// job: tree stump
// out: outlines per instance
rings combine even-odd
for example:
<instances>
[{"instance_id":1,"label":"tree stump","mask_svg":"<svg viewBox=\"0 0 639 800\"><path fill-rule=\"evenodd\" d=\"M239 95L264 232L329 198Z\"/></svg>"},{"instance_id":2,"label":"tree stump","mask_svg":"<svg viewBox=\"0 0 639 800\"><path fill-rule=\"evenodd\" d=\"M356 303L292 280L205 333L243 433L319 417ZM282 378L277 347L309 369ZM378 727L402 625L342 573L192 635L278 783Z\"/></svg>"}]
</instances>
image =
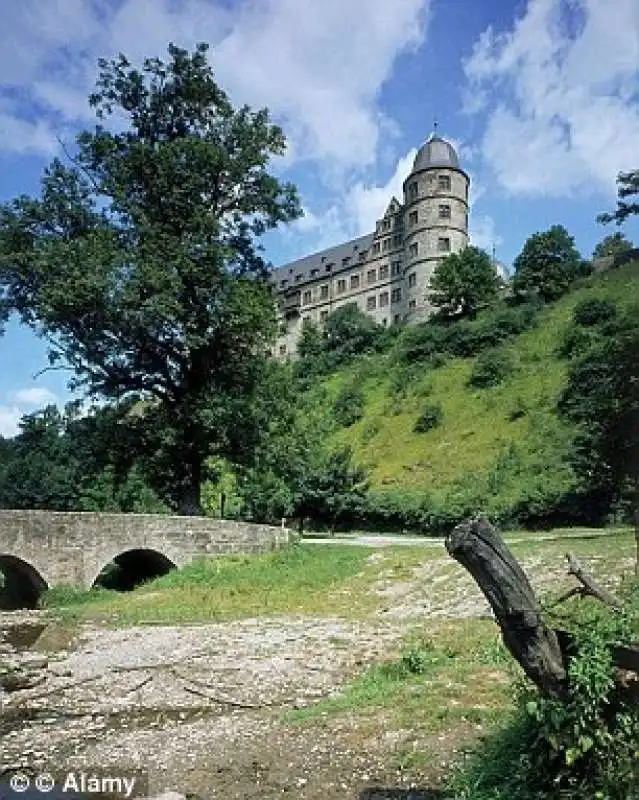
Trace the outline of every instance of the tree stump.
<instances>
[{"instance_id":1,"label":"tree stump","mask_svg":"<svg viewBox=\"0 0 639 800\"><path fill-rule=\"evenodd\" d=\"M463 522L455 528L446 540L446 548L449 554L470 572L490 604L501 629L504 643L515 659L520 663L526 674L545 696L564 699L568 696L568 683L565 658L555 631L544 623L538 601L526 576L518 562L508 549L500 533L483 517Z\"/></svg>"}]
</instances>

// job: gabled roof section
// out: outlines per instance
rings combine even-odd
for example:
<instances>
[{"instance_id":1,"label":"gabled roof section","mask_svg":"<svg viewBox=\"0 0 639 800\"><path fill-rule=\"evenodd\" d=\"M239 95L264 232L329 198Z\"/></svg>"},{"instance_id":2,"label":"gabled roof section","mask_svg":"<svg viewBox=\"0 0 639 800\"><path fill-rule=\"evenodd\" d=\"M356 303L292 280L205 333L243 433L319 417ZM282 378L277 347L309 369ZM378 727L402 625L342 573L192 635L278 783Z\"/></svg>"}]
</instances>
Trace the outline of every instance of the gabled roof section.
<instances>
[{"instance_id":1,"label":"gabled roof section","mask_svg":"<svg viewBox=\"0 0 639 800\"><path fill-rule=\"evenodd\" d=\"M384 218L395 214L402 208L401 204L395 196L393 196L384 214Z\"/></svg>"},{"instance_id":2,"label":"gabled roof section","mask_svg":"<svg viewBox=\"0 0 639 800\"><path fill-rule=\"evenodd\" d=\"M323 276L327 277L344 269L348 269L358 262L361 252L369 249L373 240L373 234L368 234L283 265L271 271L271 280L278 289L288 289L312 281L318 280ZM286 287L280 287L283 280L287 281Z\"/></svg>"}]
</instances>

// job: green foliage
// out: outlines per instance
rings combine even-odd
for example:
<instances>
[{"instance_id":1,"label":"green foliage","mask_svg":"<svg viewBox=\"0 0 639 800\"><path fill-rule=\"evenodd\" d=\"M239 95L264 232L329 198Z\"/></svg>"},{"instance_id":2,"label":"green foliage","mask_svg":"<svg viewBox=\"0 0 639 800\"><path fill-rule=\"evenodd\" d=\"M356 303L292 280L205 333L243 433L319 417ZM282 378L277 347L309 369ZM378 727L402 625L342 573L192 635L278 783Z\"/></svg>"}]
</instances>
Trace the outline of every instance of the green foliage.
<instances>
[{"instance_id":1,"label":"green foliage","mask_svg":"<svg viewBox=\"0 0 639 800\"><path fill-rule=\"evenodd\" d=\"M606 299L593 297L579 302L575 307L573 314L573 318L576 325L584 326L588 327L598 325L609 321L615 318L617 311L616 304Z\"/></svg>"},{"instance_id":2,"label":"green foliage","mask_svg":"<svg viewBox=\"0 0 639 800\"><path fill-rule=\"evenodd\" d=\"M625 199L639 194L639 170L625 172L620 172L617 177L618 195L618 200L616 212L611 213L603 213L597 217L597 221L604 224L615 221L617 225L621 224L629 217L633 215L639 214L639 202L634 200L629 202Z\"/></svg>"},{"instance_id":3,"label":"green foliage","mask_svg":"<svg viewBox=\"0 0 639 800\"><path fill-rule=\"evenodd\" d=\"M365 399L364 393L362 387L357 384L346 384L340 391L335 401L333 408L333 416L337 424L343 427L349 427L361 419L364 413Z\"/></svg>"},{"instance_id":4,"label":"green foliage","mask_svg":"<svg viewBox=\"0 0 639 800\"><path fill-rule=\"evenodd\" d=\"M443 420L443 409L440 403L434 404L429 402L423 409L416 421L413 429L415 433L424 433L440 425Z\"/></svg>"},{"instance_id":5,"label":"green foliage","mask_svg":"<svg viewBox=\"0 0 639 800\"><path fill-rule=\"evenodd\" d=\"M502 282L490 257L486 252L476 247L469 246L458 252L445 257L438 265L430 282L429 302L440 310L445 316L460 315L474 317L479 308L492 302L497 298Z\"/></svg>"},{"instance_id":6,"label":"green foliage","mask_svg":"<svg viewBox=\"0 0 639 800\"><path fill-rule=\"evenodd\" d=\"M470 385L477 388L485 388L495 386L499 384L507 377L513 373L514 367L512 358L508 352L500 348L496 348L482 353L475 359L469 381Z\"/></svg>"},{"instance_id":7,"label":"green foliage","mask_svg":"<svg viewBox=\"0 0 639 800\"><path fill-rule=\"evenodd\" d=\"M504 306L491 310L487 310L475 321L461 320L448 324L443 324L433 321L410 327L404 330L396 346L397 360L403 364L411 364L419 362L431 367L441 366L441 362L453 356L462 357L471 357L489 348L495 347L508 339L536 326L539 306L532 302L513 307Z\"/></svg>"},{"instance_id":8,"label":"green foliage","mask_svg":"<svg viewBox=\"0 0 639 800\"><path fill-rule=\"evenodd\" d=\"M603 240L596 245L593 252L593 259L602 258L610 256L617 256L632 250L634 246L632 242L625 237L621 232L615 232L614 234L606 236Z\"/></svg>"},{"instance_id":9,"label":"green foliage","mask_svg":"<svg viewBox=\"0 0 639 800\"><path fill-rule=\"evenodd\" d=\"M526 242L522 251L514 261L515 273L513 287L516 293L537 292L542 299L547 302L555 300L568 291L571 284L578 278L588 274L589 267L582 260L574 245L574 239L562 225L554 225L547 231L534 234Z\"/></svg>"},{"instance_id":10,"label":"green foliage","mask_svg":"<svg viewBox=\"0 0 639 800\"><path fill-rule=\"evenodd\" d=\"M62 414L55 406L49 406L42 410L26 416L20 421L20 433L12 440L4 442L4 452L0 472L0 508L27 508L60 511L84 511L166 513L170 510L150 487L139 466L135 464L124 474L120 473L113 448L117 433L110 408L104 408L82 417L77 403L69 403Z\"/></svg>"},{"instance_id":11,"label":"green foliage","mask_svg":"<svg viewBox=\"0 0 639 800\"><path fill-rule=\"evenodd\" d=\"M572 623L575 649L568 666L569 696L565 702L541 697L527 688L520 690L515 715L505 727L493 734L468 763L459 769L452 782L453 796L470 800L503 800L513 797L529 800L545 798L624 800L636 796L639 791L639 771L637 767L639 724L639 710L614 691L611 649L614 645L628 643L635 638L637 606L631 605L621 613L600 606L578 614Z\"/></svg>"},{"instance_id":12,"label":"green foliage","mask_svg":"<svg viewBox=\"0 0 639 800\"><path fill-rule=\"evenodd\" d=\"M603 514L626 493L636 496L639 455L639 338L638 313L635 309L602 328L590 347L571 362L567 385L558 403L559 413L578 426L573 455L574 469L583 481L584 489L593 504L593 513Z\"/></svg>"},{"instance_id":13,"label":"green foliage","mask_svg":"<svg viewBox=\"0 0 639 800\"><path fill-rule=\"evenodd\" d=\"M324 324L324 334L327 352L336 354L338 364L350 358L375 350L378 341L384 329L375 323L371 317L360 310L355 303L350 303L338 308L329 315Z\"/></svg>"},{"instance_id":14,"label":"green foliage","mask_svg":"<svg viewBox=\"0 0 639 800\"><path fill-rule=\"evenodd\" d=\"M145 400L144 413L123 419L122 426L130 426L129 450L140 458L158 490L182 513L199 513L204 461L212 454L240 462L250 460L259 428L253 416L254 397L276 334L276 315L265 263L258 253L256 237L302 213L294 187L281 183L266 169L271 158L285 152L283 131L270 123L267 110L234 109L225 93L216 85L207 58L207 46L201 43L191 54L170 44L168 62L147 58L139 71L123 55L113 61L100 60L98 85L89 100L100 120L117 117L117 126L100 126L77 136L77 151L69 166L56 159L45 171L40 198L21 197L0 208L0 280L8 306L49 341L51 362L64 362L76 372L73 387L125 404Z\"/></svg>"},{"instance_id":15,"label":"green foliage","mask_svg":"<svg viewBox=\"0 0 639 800\"><path fill-rule=\"evenodd\" d=\"M557 354L560 358L571 359L586 353L595 341L597 333L589 328L579 327L572 325L565 330L557 349Z\"/></svg>"}]
</instances>

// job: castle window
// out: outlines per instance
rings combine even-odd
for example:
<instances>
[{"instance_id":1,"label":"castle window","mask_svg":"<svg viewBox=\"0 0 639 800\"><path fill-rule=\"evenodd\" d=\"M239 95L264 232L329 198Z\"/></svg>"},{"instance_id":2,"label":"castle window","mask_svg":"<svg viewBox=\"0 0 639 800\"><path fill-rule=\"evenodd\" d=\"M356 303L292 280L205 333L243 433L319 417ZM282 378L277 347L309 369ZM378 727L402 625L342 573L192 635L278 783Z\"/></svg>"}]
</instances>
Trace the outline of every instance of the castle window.
<instances>
[{"instance_id":1,"label":"castle window","mask_svg":"<svg viewBox=\"0 0 639 800\"><path fill-rule=\"evenodd\" d=\"M408 288L412 288L416 286L416 273L414 272L409 275L408 280Z\"/></svg>"},{"instance_id":2,"label":"castle window","mask_svg":"<svg viewBox=\"0 0 639 800\"><path fill-rule=\"evenodd\" d=\"M375 310L376 306L376 297L374 296L369 296L367 299L367 310L370 311Z\"/></svg>"},{"instance_id":3,"label":"castle window","mask_svg":"<svg viewBox=\"0 0 639 800\"><path fill-rule=\"evenodd\" d=\"M390 230L391 224L391 223L390 219L384 219L383 222L382 227L384 231Z\"/></svg>"},{"instance_id":4,"label":"castle window","mask_svg":"<svg viewBox=\"0 0 639 800\"><path fill-rule=\"evenodd\" d=\"M328 263L325 267L325 271L328 273L331 272L334 265L332 263Z\"/></svg>"},{"instance_id":5,"label":"castle window","mask_svg":"<svg viewBox=\"0 0 639 800\"><path fill-rule=\"evenodd\" d=\"M324 263L326 261L326 257L325 255L321 257L321 263Z\"/></svg>"},{"instance_id":6,"label":"castle window","mask_svg":"<svg viewBox=\"0 0 639 800\"><path fill-rule=\"evenodd\" d=\"M320 322L324 322L327 318L329 313L328 310L322 310L320 313Z\"/></svg>"},{"instance_id":7,"label":"castle window","mask_svg":"<svg viewBox=\"0 0 639 800\"><path fill-rule=\"evenodd\" d=\"M416 199L418 195L418 185L416 181L409 184L409 198L412 200Z\"/></svg>"},{"instance_id":8,"label":"castle window","mask_svg":"<svg viewBox=\"0 0 639 800\"><path fill-rule=\"evenodd\" d=\"M281 355L285 355L287 350L286 345L284 344L279 346L279 354Z\"/></svg>"},{"instance_id":9,"label":"castle window","mask_svg":"<svg viewBox=\"0 0 639 800\"><path fill-rule=\"evenodd\" d=\"M382 321L383 326L385 326L386 327L388 323L388 319L387 318L383 318Z\"/></svg>"},{"instance_id":10,"label":"castle window","mask_svg":"<svg viewBox=\"0 0 639 800\"><path fill-rule=\"evenodd\" d=\"M386 265L384 265L380 266L379 271L379 279L381 280L388 279L389 275L389 267L387 263Z\"/></svg>"},{"instance_id":11,"label":"castle window","mask_svg":"<svg viewBox=\"0 0 639 800\"><path fill-rule=\"evenodd\" d=\"M391 241L390 237L383 240L383 250L386 251L390 249Z\"/></svg>"},{"instance_id":12,"label":"castle window","mask_svg":"<svg viewBox=\"0 0 639 800\"><path fill-rule=\"evenodd\" d=\"M310 271L310 276L311 278L316 277L319 273L319 269L315 268Z\"/></svg>"},{"instance_id":13,"label":"castle window","mask_svg":"<svg viewBox=\"0 0 639 800\"><path fill-rule=\"evenodd\" d=\"M400 324L401 322L401 315L399 314L395 314L393 320L394 324Z\"/></svg>"},{"instance_id":14,"label":"castle window","mask_svg":"<svg viewBox=\"0 0 639 800\"><path fill-rule=\"evenodd\" d=\"M380 308L385 307L387 307L389 302L389 296L388 292L382 292L379 297L379 304Z\"/></svg>"},{"instance_id":15,"label":"castle window","mask_svg":"<svg viewBox=\"0 0 639 800\"><path fill-rule=\"evenodd\" d=\"M370 284L374 283L376 280L376 271L377 270L373 269L367 272L367 283Z\"/></svg>"},{"instance_id":16,"label":"castle window","mask_svg":"<svg viewBox=\"0 0 639 800\"><path fill-rule=\"evenodd\" d=\"M401 288L397 288L392 290L391 298L391 302L395 303L400 302L401 302Z\"/></svg>"},{"instance_id":17,"label":"castle window","mask_svg":"<svg viewBox=\"0 0 639 800\"><path fill-rule=\"evenodd\" d=\"M347 266L350 262L350 257L344 257L342 260L342 266Z\"/></svg>"},{"instance_id":18,"label":"castle window","mask_svg":"<svg viewBox=\"0 0 639 800\"><path fill-rule=\"evenodd\" d=\"M416 302L414 299L409 301L409 307L410 309L414 309L416 306Z\"/></svg>"},{"instance_id":19,"label":"castle window","mask_svg":"<svg viewBox=\"0 0 639 800\"><path fill-rule=\"evenodd\" d=\"M366 251L363 251L359 253L359 261L362 262L366 260Z\"/></svg>"},{"instance_id":20,"label":"castle window","mask_svg":"<svg viewBox=\"0 0 639 800\"><path fill-rule=\"evenodd\" d=\"M416 257L418 253L418 243L416 242L412 242L409 248L409 256L412 257Z\"/></svg>"},{"instance_id":21,"label":"castle window","mask_svg":"<svg viewBox=\"0 0 639 800\"><path fill-rule=\"evenodd\" d=\"M408 217L409 224L411 227L417 224L418 220L418 211L414 210L409 213L409 219Z\"/></svg>"},{"instance_id":22,"label":"castle window","mask_svg":"<svg viewBox=\"0 0 639 800\"><path fill-rule=\"evenodd\" d=\"M401 270L401 262L399 261L393 261L391 267L392 267L391 272L392 276L396 276L400 274Z\"/></svg>"},{"instance_id":23,"label":"castle window","mask_svg":"<svg viewBox=\"0 0 639 800\"><path fill-rule=\"evenodd\" d=\"M346 280L342 279L339 279L337 285L337 292L340 293L344 293L346 290Z\"/></svg>"},{"instance_id":24,"label":"castle window","mask_svg":"<svg viewBox=\"0 0 639 800\"><path fill-rule=\"evenodd\" d=\"M286 279L282 279L280 282L280 288L286 288L286 287L288 284L288 280Z\"/></svg>"},{"instance_id":25,"label":"castle window","mask_svg":"<svg viewBox=\"0 0 639 800\"><path fill-rule=\"evenodd\" d=\"M450 176L446 175L438 175L438 189L448 191L451 189L451 181Z\"/></svg>"},{"instance_id":26,"label":"castle window","mask_svg":"<svg viewBox=\"0 0 639 800\"><path fill-rule=\"evenodd\" d=\"M329 288L327 284L320 286L320 299L323 300L327 299L329 295Z\"/></svg>"},{"instance_id":27,"label":"castle window","mask_svg":"<svg viewBox=\"0 0 639 800\"><path fill-rule=\"evenodd\" d=\"M438 237L438 252L450 252L450 238L446 237Z\"/></svg>"},{"instance_id":28,"label":"castle window","mask_svg":"<svg viewBox=\"0 0 639 800\"><path fill-rule=\"evenodd\" d=\"M396 247L401 245L402 241L402 236L399 234L395 234L393 237L393 245Z\"/></svg>"},{"instance_id":29,"label":"castle window","mask_svg":"<svg viewBox=\"0 0 639 800\"><path fill-rule=\"evenodd\" d=\"M373 254L379 254L380 250L380 244L379 242L375 242L373 246Z\"/></svg>"},{"instance_id":30,"label":"castle window","mask_svg":"<svg viewBox=\"0 0 639 800\"><path fill-rule=\"evenodd\" d=\"M350 279L350 288L353 289L358 289L359 287L360 280L359 275L352 275Z\"/></svg>"},{"instance_id":31,"label":"castle window","mask_svg":"<svg viewBox=\"0 0 639 800\"><path fill-rule=\"evenodd\" d=\"M303 293L303 304L307 305L311 303L312 301L312 293L309 289Z\"/></svg>"},{"instance_id":32,"label":"castle window","mask_svg":"<svg viewBox=\"0 0 639 800\"><path fill-rule=\"evenodd\" d=\"M302 273L295 275L295 281L296 283L301 281L304 276L303 273Z\"/></svg>"},{"instance_id":33,"label":"castle window","mask_svg":"<svg viewBox=\"0 0 639 800\"><path fill-rule=\"evenodd\" d=\"M439 205L439 219L451 219L451 206L447 204L442 204L444 205Z\"/></svg>"}]
</instances>

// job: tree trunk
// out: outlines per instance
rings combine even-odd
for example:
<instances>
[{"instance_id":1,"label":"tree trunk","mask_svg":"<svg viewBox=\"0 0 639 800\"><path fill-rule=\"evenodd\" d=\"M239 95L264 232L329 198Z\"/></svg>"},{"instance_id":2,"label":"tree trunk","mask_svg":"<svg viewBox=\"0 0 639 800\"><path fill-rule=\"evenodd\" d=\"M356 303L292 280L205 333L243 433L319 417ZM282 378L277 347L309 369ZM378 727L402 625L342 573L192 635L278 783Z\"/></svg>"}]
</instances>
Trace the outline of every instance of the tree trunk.
<instances>
[{"instance_id":1,"label":"tree trunk","mask_svg":"<svg viewBox=\"0 0 639 800\"><path fill-rule=\"evenodd\" d=\"M542 621L540 607L527 577L498 532L485 518L471 520L458 525L445 541L448 553L470 572L489 602L502 631L504 643L516 660L520 663L527 675L538 687L542 693L550 697L565 698L568 693L568 683L563 654L556 633Z\"/></svg>"},{"instance_id":2,"label":"tree trunk","mask_svg":"<svg viewBox=\"0 0 639 800\"><path fill-rule=\"evenodd\" d=\"M193 463L184 464L184 472L182 477L178 511L179 515L188 516L203 516L203 508L201 502L201 487L202 463L191 462Z\"/></svg>"}]
</instances>

